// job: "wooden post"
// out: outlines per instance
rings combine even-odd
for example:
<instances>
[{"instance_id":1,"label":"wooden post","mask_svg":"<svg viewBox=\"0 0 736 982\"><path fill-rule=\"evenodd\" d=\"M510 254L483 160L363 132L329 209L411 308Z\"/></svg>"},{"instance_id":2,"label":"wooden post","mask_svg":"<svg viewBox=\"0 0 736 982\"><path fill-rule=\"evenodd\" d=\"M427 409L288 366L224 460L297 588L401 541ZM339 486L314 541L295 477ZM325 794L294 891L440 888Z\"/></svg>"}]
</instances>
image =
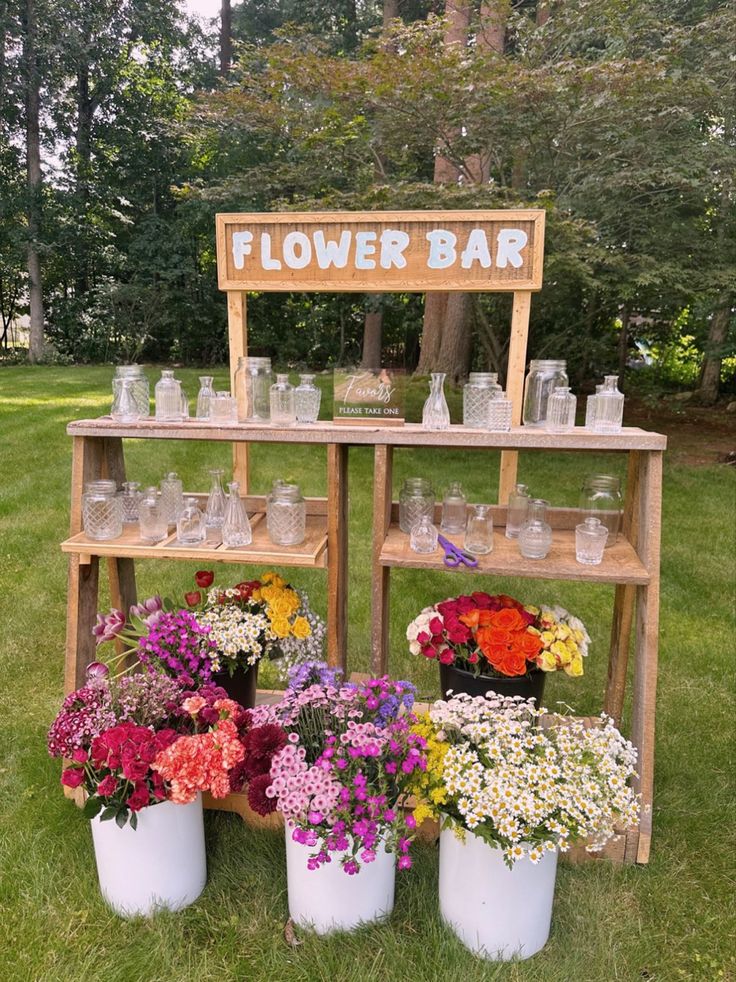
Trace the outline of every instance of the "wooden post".
<instances>
[{"instance_id":1,"label":"wooden post","mask_svg":"<svg viewBox=\"0 0 736 982\"><path fill-rule=\"evenodd\" d=\"M235 378L239 358L247 355L247 304L245 291L227 291L228 332L231 392L238 398L238 412L241 416L243 394L236 393ZM248 494L248 444L242 443L233 443L233 477L240 485L241 494Z\"/></svg>"},{"instance_id":2,"label":"wooden post","mask_svg":"<svg viewBox=\"0 0 736 982\"><path fill-rule=\"evenodd\" d=\"M137 602L134 559L122 557L111 557L107 560L111 605L121 610L127 615L130 606ZM103 442L103 472L120 486L125 482L126 478L122 439L118 438L106 438ZM116 644L119 653L122 649L122 645Z\"/></svg>"},{"instance_id":3,"label":"wooden post","mask_svg":"<svg viewBox=\"0 0 736 982\"><path fill-rule=\"evenodd\" d=\"M327 552L328 558L327 581L328 607L327 633L328 663L333 666L340 666L347 671L347 601L348 545L347 516L348 504L348 446L343 444L329 444L327 448L327 501L328 541Z\"/></svg>"},{"instance_id":4,"label":"wooden post","mask_svg":"<svg viewBox=\"0 0 736 982\"><path fill-rule=\"evenodd\" d=\"M512 402L512 426L517 426L521 424L524 379L531 300L531 291L516 291L513 297L512 320L508 356L506 383L506 395ZM518 458L518 451L504 451L501 455L498 496L498 505L507 504L509 495L516 483Z\"/></svg>"},{"instance_id":5,"label":"wooden post","mask_svg":"<svg viewBox=\"0 0 736 982\"><path fill-rule=\"evenodd\" d=\"M388 445L376 445L374 456L373 550L372 621L372 644L371 667L374 676L380 676L386 673L388 669L389 630L390 620L389 602L390 590L390 568L381 564L380 556L391 521L393 447Z\"/></svg>"},{"instance_id":6,"label":"wooden post","mask_svg":"<svg viewBox=\"0 0 736 982\"><path fill-rule=\"evenodd\" d=\"M651 576L648 585L637 587L636 642L633 710L632 715L632 740L639 752L638 777L633 786L641 794L641 810L637 862L648 863L651 842L652 824L658 638L659 624L659 559L661 526L662 451L654 451L642 455L639 500L638 555Z\"/></svg>"}]
</instances>

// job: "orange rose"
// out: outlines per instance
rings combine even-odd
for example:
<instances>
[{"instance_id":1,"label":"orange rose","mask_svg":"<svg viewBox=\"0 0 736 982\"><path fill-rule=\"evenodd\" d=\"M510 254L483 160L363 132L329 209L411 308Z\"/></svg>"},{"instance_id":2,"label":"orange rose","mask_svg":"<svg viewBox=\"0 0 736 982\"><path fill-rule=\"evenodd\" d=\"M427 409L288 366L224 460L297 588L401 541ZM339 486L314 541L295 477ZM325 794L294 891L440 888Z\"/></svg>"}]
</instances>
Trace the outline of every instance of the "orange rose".
<instances>
[{"instance_id":1,"label":"orange rose","mask_svg":"<svg viewBox=\"0 0 736 982\"><path fill-rule=\"evenodd\" d=\"M527 670L527 660L523 653L517 650L510 650L497 646L493 646L488 660L496 671L505 676L520 676L526 674Z\"/></svg>"},{"instance_id":2,"label":"orange rose","mask_svg":"<svg viewBox=\"0 0 736 982\"><path fill-rule=\"evenodd\" d=\"M539 636L525 631L520 637L517 642L519 647L529 659L536 657L543 647L543 642Z\"/></svg>"},{"instance_id":3,"label":"orange rose","mask_svg":"<svg viewBox=\"0 0 736 982\"><path fill-rule=\"evenodd\" d=\"M518 610L514 608L504 608L492 614L492 622L494 626L509 631L519 630L526 627L525 623Z\"/></svg>"},{"instance_id":4,"label":"orange rose","mask_svg":"<svg viewBox=\"0 0 736 982\"><path fill-rule=\"evenodd\" d=\"M477 627L479 623L479 616L480 612L478 609L474 609L466 613L460 615L458 619L461 623L470 628L473 629Z\"/></svg>"}]
</instances>

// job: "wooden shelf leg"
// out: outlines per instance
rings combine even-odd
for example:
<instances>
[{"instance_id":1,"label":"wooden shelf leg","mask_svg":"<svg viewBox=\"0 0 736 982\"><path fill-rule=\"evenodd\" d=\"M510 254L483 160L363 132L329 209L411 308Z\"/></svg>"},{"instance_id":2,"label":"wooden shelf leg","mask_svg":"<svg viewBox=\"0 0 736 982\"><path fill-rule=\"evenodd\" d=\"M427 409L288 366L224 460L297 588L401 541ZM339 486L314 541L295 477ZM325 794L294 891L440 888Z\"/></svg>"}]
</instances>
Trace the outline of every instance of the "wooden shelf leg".
<instances>
[{"instance_id":1,"label":"wooden shelf leg","mask_svg":"<svg viewBox=\"0 0 736 982\"><path fill-rule=\"evenodd\" d=\"M127 614L131 605L137 603L137 597L134 560L132 558L108 557L107 564L111 604ZM122 439L118 438L106 438L104 442L103 459L104 470L109 478L115 480L120 487L126 480L126 475ZM116 649L119 653L123 650L120 644L116 642Z\"/></svg>"},{"instance_id":2,"label":"wooden shelf leg","mask_svg":"<svg viewBox=\"0 0 736 982\"><path fill-rule=\"evenodd\" d=\"M238 359L247 355L247 304L245 291L227 291L227 305L231 391L238 401L238 413L242 418L244 392L237 393L235 385L235 375L238 365ZM239 481L241 494L248 494L249 468L249 451L247 443L233 443L233 470L234 480Z\"/></svg>"},{"instance_id":3,"label":"wooden shelf leg","mask_svg":"<svg viewBox=\"0 0 736 982\"><path fill-rule=\"evenodd\" d=\"M391 522L393 447L376 445L374 456L373 550L372 617L372 641L371 670L375 677L388 673L388 663L390 610L389 606L390 584L390 568L381 564L380 556Z\"/></svg>"},{"instance_id":4,"label":"wooden shelf leg","mask_svg":"<svg viewBox=\"0 0 736 982\"><path fill-rule=\"evenodd\" d=\"M327 448L328 509L328 616L327 629L328 663L333 666L339 666L347 671L347 589L348 567L348 446L339 444L329 444Z\"/></svg>"},{"instance_id":5,"label":"wooden shelf leg","mask_svg":"<svg viewBox=\"0 0 736 982\"><path fill-rule=\"evenodd\" d=\"M92 630L95 623L98 606L99 558L91 555L87 564L80 564L78 555L71 555L69 561L68 593L67 598L67 625L65 659L65 694L70 693L84 684L86 666L96 658L96 645Z\"/></svg>"},{"instance_id":6,"label":"wooden shelf leg","mask_svg":"<svg viewBox=\"0 0 736 982\"><path fill-rule=\"evenodd\" d=\"M506 395L512 402L512 426L521 424L524 379L529 321L531 304L531 293L527 291L515 291L513 298L512 318L506 379ZM507 505L509 495L516 483L518 459L518 451L503 451L501 455L498 495L498 505Z\"/></svg>"}]
</instances>

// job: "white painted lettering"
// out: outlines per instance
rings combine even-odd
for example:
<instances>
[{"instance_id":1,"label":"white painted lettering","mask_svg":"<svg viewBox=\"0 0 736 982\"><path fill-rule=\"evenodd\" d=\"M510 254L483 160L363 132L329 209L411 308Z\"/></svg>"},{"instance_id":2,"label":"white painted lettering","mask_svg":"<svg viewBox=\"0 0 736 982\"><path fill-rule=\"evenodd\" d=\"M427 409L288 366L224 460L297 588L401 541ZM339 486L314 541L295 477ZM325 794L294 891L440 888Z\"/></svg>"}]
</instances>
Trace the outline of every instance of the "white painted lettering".
<instances>
[{"instance_id":1,"label":"white painted lettering","mask_svg":"<svg viewBox=\"0 0 736 982\"><path fill-rule=\"evenodd\" d=\"M332 240L326 241L325 234L322 230L316 230L313 234L314 245L317 262L320 269L327 269L332 265L339 269L346 268L352 235L351 231L347 230L341 232L339 242Z\"/></svg>"},{"instance_id":2,"label":"white painted lettering","mask_svg":"<svg viewBox=\"0 0 736 982\"><path fill-rule=\"evenodd\" d=\"M271 253L271 237L269 233L263 232L261 236L260 250L261 252L261 265L264 270L280 270L282 265L280 260L272 258Z\"/></svg>"},{"instance_id":3,"label":"white painted lettering","mask_svg":"<svg viewBox=\"0 0 736 982\"><path fill-rule=\"evenodd\" d=\"M294 269L303 269L311 262L312 254L312 247L311 242L307 235L299 231L294 231L287 234L284 239L282 248L284 261L289 268Z\"/></svg>"},{"instance_id":4,"label":"white painted lettering","mask_svg":"<svg viewBox=\"0 0 736 982\"><path fill-rule=\"evenodd\" d=\"M245 264L245 257L251 254L252 249L251 245L253 238L252 232L248 231L234 232L232 236L232 255L235 269L242 270Z\"/></svg>"},{"instance_id":5,"label":"white painted lettering","mask_svg":"<svg viewBox=\"0 0 736 982\"><path fill-rule=\"evenodd\" d=\"M430 244L430 249L427 266L432 269L443 269L453 265L456 260L456 252L455 247L457 239L455 235L448 230L442 229L437 229L427 233L426 237Z\"/></svg>"},{"instance_id":6,"label":"white painted lettering","mask_svg":"<svg viewBox=\"0 0 736 982\"><path fill-rule=\"evenodd\" d=\"M407 261L403 254L410 241L409 235L405 231L390 229L386 229L381 233L380 242L380 266L384 269L390 269L392 265L401 270L406 267Z\"/></svg>"},{"instance_id":7,"label":"white painted lettering","mask_svg":"<svg viewBox=\"0 0 736 982\"><path fill-rule=\"evenodd\" d=\"M376 240L376 232L356 232L355 237L355 265L356 269L375 269L375 260L368 258L376 252L375 245L371 244Z\"/></svg>"},{"instance_id":8,"label":"white painted lettering","mask_svg":"<svg viewBox=\"0 0 736 982\"><path fill-rule=\"evenodd\" d=\"M498 233L497 240L498 245L496 257L496 266L504 269L509 261L514 268L523 266L523 260L520 253L528 241L528 235L521 229L503 229Z\"/></svg>"},{"instance_id":9,"label":"white painted lettering","mask_svg":"<svg viewBox=\"0 0 736 982\"><path fill-rule=\"evenodd\" d=\"M479 228L474 228L469 234L466 246L461 255L461 266L465 269L470 269L473 262L478 261L483 269L488 269L491 265L491 257L485 231Z\"/></svg>"}]
</instances>

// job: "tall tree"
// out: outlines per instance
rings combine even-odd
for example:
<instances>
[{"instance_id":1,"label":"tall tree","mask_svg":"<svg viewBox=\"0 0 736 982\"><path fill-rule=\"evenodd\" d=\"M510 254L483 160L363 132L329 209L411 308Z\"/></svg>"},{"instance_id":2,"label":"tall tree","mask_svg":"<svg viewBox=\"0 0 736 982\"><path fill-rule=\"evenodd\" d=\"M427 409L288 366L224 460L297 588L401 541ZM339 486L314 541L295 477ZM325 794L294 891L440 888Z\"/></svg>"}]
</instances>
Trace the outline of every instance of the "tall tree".
<instances>
[{"instance_id":1,"label":"tall tree","mask_svg":"<svg viewBox=\"0 0 736 982\"><path fill-rule=\"evenodd\" d=\"M23 55L25 95L26 164L27 184L27 221L28 227L27 260L30 323L29 330L29 361L38 363L44 356L44 313L42 279L39 246L41 219L42 187L40 124L40 82L37 20L35 0L25 0L23 11Z\"/></svg>"},{"instance_id":2,"label":"tall tree","mask_svg":"<svg viewBox=\"0 0 736 982\"><path fill-rule=\"evenodd\" d=\"M228 75L231 69L232 63L232 15L231 0L221 0L220 31L219 59L220 63L220 74L224 77Z\"/></svg>"}]
</instances>

